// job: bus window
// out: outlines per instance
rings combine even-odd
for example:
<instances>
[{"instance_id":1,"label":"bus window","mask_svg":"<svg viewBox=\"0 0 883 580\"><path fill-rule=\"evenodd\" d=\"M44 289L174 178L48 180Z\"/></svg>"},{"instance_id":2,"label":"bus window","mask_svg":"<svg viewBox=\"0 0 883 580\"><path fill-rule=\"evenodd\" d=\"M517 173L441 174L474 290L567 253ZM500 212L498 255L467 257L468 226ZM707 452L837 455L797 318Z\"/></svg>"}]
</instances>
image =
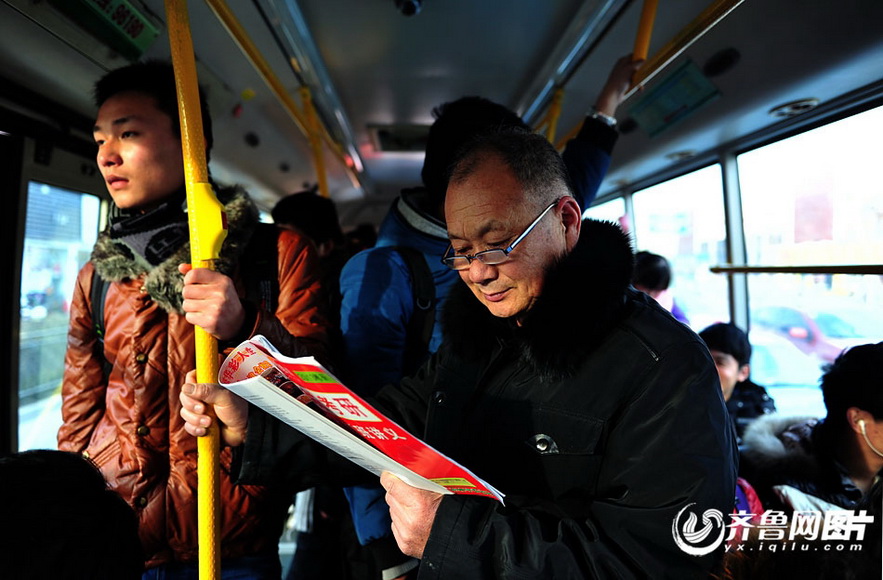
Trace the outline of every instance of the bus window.
<instances>
[{"instance_id":1,"label":"bus window","mask_svg":"<svg viewBox=\"0 0 883 580\"><path fill-rule=\"evenodd\" d=\"M721 171L717 164L699 170L636 192L633 197L633 210L634 214L633 235L636 249L649 251L663 256L669 260L672 268L671 293L675 302L684 312L694 330L698 331L715 322L729 320L727 278L708 271L710 266L726 262L725 245L726 238Z\"/></svg>"},{"instance_id":2,"label":"bus window","mask_svg":"<svg viewBox=\"0 0 883 580\"><path fill-rule=\"evenodd\" d=\"M26 224L21 276L19 391L19 450L56 447L56 433L61 421L61 388L69 315L69 307L78 271L88 259L97 237L100 200L95 196L67 190L31 180L28 186Z\"/></svg>"},{"instance_id":3,"label":"bus window","mask_svg":"<svg viewBox=\"0 0 883 580\"><path fill-rule=\"evenodd\" d=\"M883 108L877 108L739 155L738 160L748 265L768 266L878 264L883 252L883 186L879 179L878 137L883 129ZM883 317L878 309L883 300L883 282L879 276L831 274L756 274L748 276L752 335L759 332L776 335L803 357L803 363L817 375L812 384L817 385L824 365L834 360L847 346L883 341ZM784 377L770 377L772 388L790 381Z\"/></svg>"},{"instance_id":4,"label":"bus window","mask_svg":"<svg viewBox=\"0 0 883 580\"><path fill-rule=\"evenodd\" d=\"M584 211L583 217L612 222L621 223L620 220L626 213L625 204L623 198L619 197L603 203L595 205Z\"/></svg>"},{"instance_id":5,"label":"bus window","mask_svg":"<svg viewBox=\"0 0 883 580\"><path fill-rule=\"evenodd\" d=\"M821 388L819 388L820 376L818 365L809 364L806 356L786 339L761 329L754 329L749 334L749 341L753 347L750 363L750 380L764 387L775 402L777 410L780 414L787 416L807 416L822 417L826 415Z\"/></svg>"}]
</instances>

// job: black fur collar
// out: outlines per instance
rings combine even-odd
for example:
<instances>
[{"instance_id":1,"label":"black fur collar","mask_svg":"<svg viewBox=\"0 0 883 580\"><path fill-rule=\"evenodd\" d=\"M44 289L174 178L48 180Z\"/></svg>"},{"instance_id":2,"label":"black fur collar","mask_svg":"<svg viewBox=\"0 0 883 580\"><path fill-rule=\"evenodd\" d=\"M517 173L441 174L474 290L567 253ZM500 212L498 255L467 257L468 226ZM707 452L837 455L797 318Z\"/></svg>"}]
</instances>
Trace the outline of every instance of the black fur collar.
<instances>
[{"instance_id":1,"label":"black fur collar","mask_svg":"<svg viewBox=\"0 0 883 580\"><path fill-rule=\"evenodd\" d=\"M457 354L468 359L479 357L501 341L521 351L521 356L531 364L537 372L554 377L572 375L588 352L600 343L614 324L623 316L625 296L631 280L634 258L628 236L614 223L584 219L579 242L574 251L552 269L542 295L520 328L511 320L494 317L473 295L465 284L457 283L452 290L443 315L443 328L449 343Z\"/></svg>"},{"instance_id":2,"label":"black fur collar","mask_svg":"<svg viewBox=\"0 0 883 580\"><path fill-rule=\"evenodd\" d=\"M131 250L111 240L108 231L99 234L90 259L100 277L111 282L137 278L145 274L144 287L148 294L167 312L182 312L182 300L183 278L178 271L178 264L191 262L190 245L187 241L165 261L150 270L144 260L136 259ZM259 220L257 209L243 188L236 187L216 187L216 195L224 206L227 214L228 230L221 252L221 258L214 263L217 270L228 275L232 274Z\"/></svg>"}]
</instances>

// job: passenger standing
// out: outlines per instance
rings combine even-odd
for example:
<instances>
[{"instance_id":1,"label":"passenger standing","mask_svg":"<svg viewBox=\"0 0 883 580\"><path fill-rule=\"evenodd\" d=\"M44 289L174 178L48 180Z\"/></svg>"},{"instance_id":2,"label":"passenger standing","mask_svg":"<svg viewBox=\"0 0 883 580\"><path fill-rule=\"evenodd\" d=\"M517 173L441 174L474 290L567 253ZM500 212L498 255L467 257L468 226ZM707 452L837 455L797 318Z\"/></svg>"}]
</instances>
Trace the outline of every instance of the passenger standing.
<instances>
[{"instance_id":1,"label":"passenger standing","mask_svg":"<svg viewBox=\"0 0 883 580\"><path fill-rule=\"evenodd\" d=\"M346 580L367 577L367 553L357 540L347 501L340 486L321 485L297 493L294 502L293 524L296 531L295 550L286 574L285 580ZM349 256L334 201L316 194L315 188L295 193L282 198L271 211L274 223L303 233L313 242L318 252L323 285L335 327L339 327L340 298L339 281L341 270ZM334 337L336 343L339 334L335 328Z\"/></svg>"},{"instance_id":2,"label":"passenger standing","mask_svg":"<svg viewBox=\"0 0 883 580\"><path fill-rule=\"evenodd\" d=\"M337 326L340 307L340 295L339 282L340 272L350 255L347 248L345 238L340 225L336 205L332 199L318 195L314 188L291 194L278 201L271 212L274 223L282 228L292 228L303 234L313 242L319 257L323 289L330 302L329 308L335 328Z\"/></svg>"},{"instance_id":3,"label":"passenger standing","mask_svg":"<svg viewBox=\"0 0 883 580\"><path fill-rule=\"evenodd\" d=\"M395 421L506 493L505 506L486 497L442 495L413 488L386 472L382 476L397 542L404 553L420 559L419 578L591 578L636 577L706 578L722 554L722 547L697 556L680 549L672 531L681 513L731 512L736 474L735 446L711 357L701 340L645 295L629 289L633 256L627 236L615 225L581 219L581 210L571 194L562 159L543 136L509 130L472 143L456 160L444 207L450 244L444 263L462 279L447 300L443 345L415 375L380 391L374 402ZM325 469L326 478L354 477L350 463L263 413L218 386L187 384L182 391L182 414L189 432L200 437L213 420L203 413L203 401L213 407L229 443L242 445L242 483L285 476L293 486L303 485L304 468Z\"/></svg>"},{"instance_id":4,"label":"passenger standing","mask_svg":"<svg viewBox=\"0 0 883 580\"><path fill-rule=\"evenodd\" d=\"M58 448L91 457L110 484L136 511L148 569L144 578L192 577L197 555L196 486L196 446L178 416L178 394L187 372L195 367L194 325L198 325L218 339L222 348L261 333L288 354L325 356L328 331L317 261L312 245L300 235L271 227L270 244L260 250L271 257L273 282L279 283L275 309L245 295L246 270L263 257L248 245L258 229L258 211L244 190L237 187L214 187L227 215L228 233L215 270L191 269L181 136L173 68L166 63L150 62L131 65L108 73L95 84L95 101L99 108L94 129L98 165L112 200L108 228L100 234L88 263L80 270L73 296L62 390L63 424L58 433ZM231 472L231 449L221 450L219 546L223 578L239 573L252 578L279 578L278 540L292 495L272 487L235 486ZM212 144L211 121L203 97L201 104L207 157ZM107 297L95 299L94 285L102 285Z\"/></svg>"},{"instance_id":5,"label":"passenger standing","mask_svg":"<svg viewBox=\"0 0 883 580\"><path fill-rule=\"evenodd\" d=\"M633 284L636 289L645 293L658 302L679 321L685 324L689 324L689 320L684 312L676 303L669 289L672 277L670 262L663 256L646 251L641 251L636 254L635 270Z\"/></svg>"}]
</instances>

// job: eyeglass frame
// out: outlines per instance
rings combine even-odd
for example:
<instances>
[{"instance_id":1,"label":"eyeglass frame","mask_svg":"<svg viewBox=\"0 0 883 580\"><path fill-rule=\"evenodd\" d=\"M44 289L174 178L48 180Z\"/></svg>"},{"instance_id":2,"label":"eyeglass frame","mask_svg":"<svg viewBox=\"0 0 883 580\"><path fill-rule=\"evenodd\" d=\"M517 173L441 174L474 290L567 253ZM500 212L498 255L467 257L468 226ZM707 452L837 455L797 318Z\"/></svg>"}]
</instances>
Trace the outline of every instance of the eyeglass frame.
<instances>
[{"instance_id":1,"label":"eyeglass frame","mask_svg":"<svg viewBox=\"0 0 883 580\"><path fill-rule=\"evenodd\" d=\"M560 198L545 208L509 246L505 248L494 248L482 251L469 255L449 255L453 249L453 245L449 244L448 248L441 259L442 264L455 271L467 270L475 259L485 265L498 265L509 261L509 255L515 248L538 224L542 219L550 210L558 205L562 198ZM496 262L490 263L484 261L481 257L485 255L503 253L502 260ZM457 259L466 259L465 267L459 268L454 267L453 261Z\"/></svg>"}]
</instances>

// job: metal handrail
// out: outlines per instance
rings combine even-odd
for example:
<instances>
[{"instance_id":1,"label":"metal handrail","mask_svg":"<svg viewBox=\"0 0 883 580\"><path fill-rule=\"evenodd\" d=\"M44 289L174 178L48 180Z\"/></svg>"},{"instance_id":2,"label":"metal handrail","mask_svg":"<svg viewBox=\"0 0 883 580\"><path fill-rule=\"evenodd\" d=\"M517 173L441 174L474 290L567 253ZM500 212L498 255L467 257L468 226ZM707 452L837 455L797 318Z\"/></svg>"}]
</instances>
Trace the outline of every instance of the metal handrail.
<instances>
[{"instance_id":1,"label":"metal handrail","mask_svg":"<svg viewBox=\"0 0 883 580\"><path fill-rule=\"evenodd\" d=\"M763 273L804 274L836 274L859 275L883 275L883 265L817 265L795 266L743 266L721 265L708 268L713 273L723 273L727 274L734 273L750 274Z\"/></svg>"},{"instance_id":2,"label":"metal handrail","mask_svg":"<svg viewBox=\"0 0 883 580\"><path fill-rule=\"evenodd\" d=\"M205 0L250 62L295 122L298 129L310 140L310 121L285 88L268 63L224 0ZM359 178L345 158L342 147L336 142L322 123L318 123L321 138L327 144L334 155L341 163L355 185L359 185Z\"/></svg>"}]
</instances>

